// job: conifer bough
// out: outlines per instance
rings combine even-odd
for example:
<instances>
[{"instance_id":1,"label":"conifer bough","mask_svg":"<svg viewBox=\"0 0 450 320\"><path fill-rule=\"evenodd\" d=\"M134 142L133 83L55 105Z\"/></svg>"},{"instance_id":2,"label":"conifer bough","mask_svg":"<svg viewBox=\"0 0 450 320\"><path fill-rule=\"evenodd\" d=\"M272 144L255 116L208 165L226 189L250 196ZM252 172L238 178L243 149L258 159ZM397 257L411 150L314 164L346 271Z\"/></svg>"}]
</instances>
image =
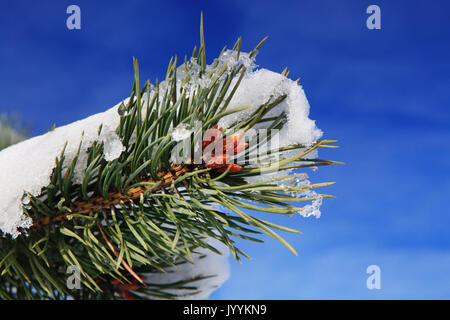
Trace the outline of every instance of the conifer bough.
<instances>
[{"instance_id":1,"label":"conifer bough","mask_svg":"<svg viewBox=\"0 0 450 320\"><path fill-rule=\"evenodd\" d=\"M137 61L133 60L135 75L130 97L106 112L5 149L0 154L2 170L0 185L0 298L8 299L160 299L205 297L227 278L214 268L226 263L225 259L211 263L212 258L229 252L238 260L248 255L236 246L239 239L261 242L257 234L266 234L279 241L295 253L294 249L274 231L299 232L261 219L261 213L317 215L322 198L332 197L312 190L331 183L311 184L302 173L293 173L293 169L329 165L337 162L315 158L319 147L333 147L330 140L318 140L321 133L308 117L309 107L303 92L296 82L287 78L288 72L277 74L264 69L255 70L254 58L265 39L249 53L241 52L241 38L231 50L224 49L211 65L207 65L202 21L200 47L194 49L192 57L179 64L176 57L170 60L165 80L152 85L148 80L141 86ZM34 153L38 160L24 167L25 172L36 170L36 178L11 178L6 174L20 166L21 157L33 158ZM68 286L68 270L79 270L79 287ZM297 205L303 201L313 202L303 207ZM11 188L2 187L9 178ZM52 155L59 147L58 156Z\"/></svg>"}]
</instances>

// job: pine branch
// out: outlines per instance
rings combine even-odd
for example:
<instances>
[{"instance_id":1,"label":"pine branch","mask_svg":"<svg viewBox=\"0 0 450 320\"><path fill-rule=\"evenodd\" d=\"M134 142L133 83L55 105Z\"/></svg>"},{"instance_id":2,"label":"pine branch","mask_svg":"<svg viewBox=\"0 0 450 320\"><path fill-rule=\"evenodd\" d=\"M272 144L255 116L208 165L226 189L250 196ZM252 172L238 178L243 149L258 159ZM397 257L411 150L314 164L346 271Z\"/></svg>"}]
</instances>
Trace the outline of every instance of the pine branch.
<instances>
[{"instance_id":1,"label":"pine branch","mask_svg":"<svg viewBox=\"0 0 450 320\"><path fill-rule=\"evenodd\" d=\"M67 160L65 148L56 160L49 184L40 195L24 194L29 202L24 205L24 213L33 219L33 226L16 239L4 234L0 241L0 296L4 299L64 299L69 297L85 299L177 298L173 291L196 293L195 283L203 279L199 277L164 285L147 283L143 286L144 274L165 272L169 269L191 262L199 248L220 254L219 250L208 243L208 239L214 239L224 244L237 260L249 256L235 245L238 238L262 243L257 234L266 234L279 241L296 254L295 249L272 229L295 233L300 232L260 219L257 214L264 212L286 215L303 212L306 208L294 206L290 203L333 197L312 192L314 188L325 186L330 183L289 185L283 186L278 183L300 177L294 174L248 183L249 178L295 168L330 165L338 162L318 159L307 159L308 154L321 147L331 147L332 140L321 140L310 146L298 145L269 149L265 158L255 162L251 151L264 145L272 139L271 133L264 137L258 134L248 143L241 141L246 132L261 124L270 129L282 129L286 122L286 114L267 116L285 99L285 95L273 96L265 103L257 107L250 117L240 120L226 128L218 128L218 122L225 117L248 109L253 106L228 107L247 71L243 63L219 63L219 59L225 57L224 50L212 65L207 65L202 23L200 48L179 67L177 57L171 59L163 82L156 81L155 87L148 80L141 87L137 60L133 59L135 75L130 97L119 106L120 122L116 132L125 147L119 158L109 161L105 160L105 144L99 140L86 148L80 143L77 155ZM174 139L175 128L194 128L199 122L201 127L189 133L188 148L181 150L181 162L175 162L172 158L179 142ZM81 290L69 290L66 285L68 266L76 266L81 272ZM82 150L87 150L87 162L81 183L74 183L75 170ZM198 164L192 156L199 147L203 150L214 149L210 156L201 158ZM241 38L233 48L234 60L241 56ZM237 165L232 162L244 154L245 163ZM265 39L247 56L253 58ZM206 135L213 136L212 140L202 139Z\"/></svg>"},{"instance_id":2,"label":"pine branch","mask_svg":"<svg viewBox=\"0 0 450 320\"><path fill-rule=\"evenodd\" d=\"M59 222L65 219L69 219L74 216L79 216L103 210L110 210L115 206L121 203L132 202L151 192L155 192L170 186L175 182L177 178L191 172L191 169L186 166L178 165L173 164L171 170L159 171L157 174L159 181L152 178L146 180L142 180L127 190L125 194L118 192L108 192L108 199L101 196L92 197L88 200L76 200L70 208L65 207L54 212L54 216L46 216L39 219L34 219L33 227L43 226Z\"/></svg>"}]
</instances>

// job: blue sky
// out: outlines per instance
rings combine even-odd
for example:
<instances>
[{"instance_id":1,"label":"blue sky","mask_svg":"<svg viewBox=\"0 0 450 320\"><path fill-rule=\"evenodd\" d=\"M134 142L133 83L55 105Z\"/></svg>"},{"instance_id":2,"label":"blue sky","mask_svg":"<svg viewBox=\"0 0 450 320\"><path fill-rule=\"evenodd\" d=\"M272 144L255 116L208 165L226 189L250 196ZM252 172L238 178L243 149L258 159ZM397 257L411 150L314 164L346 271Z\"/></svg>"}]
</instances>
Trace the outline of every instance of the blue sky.
<instances>
[{"instance_id":1,"label":"blue sky","mask_svg":"<svg viewBox=\"0 0 450 320\"><path fill-rule=\"evenodd\" d=\"M243 50L251 50L265 35L270 36L257 57L258 66L281 72L287 66L293 78L300 77L311 106L311 116L325 133L326 138L339 140L340 149L322 151L321 157L345 162L345 165L322 168L317 172L308 171L311 181L337 181L325 190L338 198L324 202L321 219L271 217L274 221L302 230L302 235L285 235L299 253L297 257L271 238L264 245L241 242L241 247L254 258L241 264L232 261L231 279L210 298L218 299L450 299L450 237L448 233L450 198L450 66L449 59L450 43L449 4L445 1L335 1L331 0L289 1L95 1L1 1L0 6L0 112L19 113L34 135L43 133L54 124L60 126L109 108L129 94L132 80L132 56L138 57L142 78L162 78L170 56L190 54L197 43L200 11L205 13L207 53L211 60L225 45L232 46L239 35L243 37ZM75 3L81 7L81 30L67 30L66 25L66 7ZM381 30L367 30L365 9L373 3L381 8ZM366 289L366 268L373 263L381 267L381 290Z\"/></svg>"}]
</instances>

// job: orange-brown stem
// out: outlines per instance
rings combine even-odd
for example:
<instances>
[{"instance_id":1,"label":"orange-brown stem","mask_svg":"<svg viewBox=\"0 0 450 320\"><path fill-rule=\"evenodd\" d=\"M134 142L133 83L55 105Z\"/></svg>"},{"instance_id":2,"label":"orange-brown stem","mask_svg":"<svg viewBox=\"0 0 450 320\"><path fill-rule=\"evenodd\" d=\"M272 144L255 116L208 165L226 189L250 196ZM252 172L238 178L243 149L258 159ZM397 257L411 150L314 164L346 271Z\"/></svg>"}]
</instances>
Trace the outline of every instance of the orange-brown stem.
<instances>
[{"instance_id":1,"label":"orange-brown stem","mask_svg":"<svg viewBox=\"0 0 450 320\"><path fill-rule=\"evenodd\" d=\"M152 185L143 185L134 187L129 190L127 194L125 194L118 192L112 192L108 193L108 199L101 196L94 197L88 201L82 200L75 201L71 207L69 207L70 212L62 213L58 211L59 215L52 217L47 216L33 222L33 227L49 225L63 220L73 214L81 215L90 213L91 212L95 212L102 209L109 209L123 201L124 202L132 201L138 199L143 193L152 188ZM173 165L171 170L162 171L158 172L158 180L151 178L150 179L141 181L153 184L161 182L153 191L156 191L169 186L179 177L192 171L188 167L181 165Z\"/></svg>"}]
</instances>

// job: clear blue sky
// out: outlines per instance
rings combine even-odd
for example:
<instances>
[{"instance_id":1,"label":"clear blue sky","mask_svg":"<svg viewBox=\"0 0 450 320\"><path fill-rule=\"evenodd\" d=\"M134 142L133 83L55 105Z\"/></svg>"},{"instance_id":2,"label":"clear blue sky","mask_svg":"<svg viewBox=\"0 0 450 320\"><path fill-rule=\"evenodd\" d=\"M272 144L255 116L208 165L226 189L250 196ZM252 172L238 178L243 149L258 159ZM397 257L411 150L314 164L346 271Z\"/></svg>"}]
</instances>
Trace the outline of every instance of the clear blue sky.
<instances>
[{"instance_id":1,"label":"clear blue sky","mask_svg":"<svg viewBox=\"0 0 450 320\"><path fill-rule=\"evenodd\" d=\"M243 50L250 50L267 34L269 39L260 51L256 62L262 67L281 72L287 65L293 78L300 77L311 106L311 116L325 133L326 138L339 140L340 149L322 151L322 157L342 161L347 164L308 172L312 181L337 181L336 185L326 189L338 199L324 201L321 219L285 218L272 217L275 221L301 230L303 235L285 235L298 251L298 257L270 238L264 246L243 242L240 246L254 258L241 264L232 262L231 279L211 297L215 299L331 299L450 298L450 196L450 62L450 6L448 1L337 1L333 0L285 1L83 1L16 1L1 0L0 8L0 112L19 112L34 134L43 133L54 124L63 125L109 108L129 94L132 78L132 56L139 58L142 78L162 78L170 56L190 54L198 39L200 10L205 14L207 53L211 59L226 45L232 46L238 36L243 36ZM66 25L66 7L75 3L81 7L81 30L67 30ZM366 268L373 263L381 267L381 290L367 290L366 285ZM373 3L381 8L381 30L367 30L365 9Z\"/></svg>"}]
</instances>

